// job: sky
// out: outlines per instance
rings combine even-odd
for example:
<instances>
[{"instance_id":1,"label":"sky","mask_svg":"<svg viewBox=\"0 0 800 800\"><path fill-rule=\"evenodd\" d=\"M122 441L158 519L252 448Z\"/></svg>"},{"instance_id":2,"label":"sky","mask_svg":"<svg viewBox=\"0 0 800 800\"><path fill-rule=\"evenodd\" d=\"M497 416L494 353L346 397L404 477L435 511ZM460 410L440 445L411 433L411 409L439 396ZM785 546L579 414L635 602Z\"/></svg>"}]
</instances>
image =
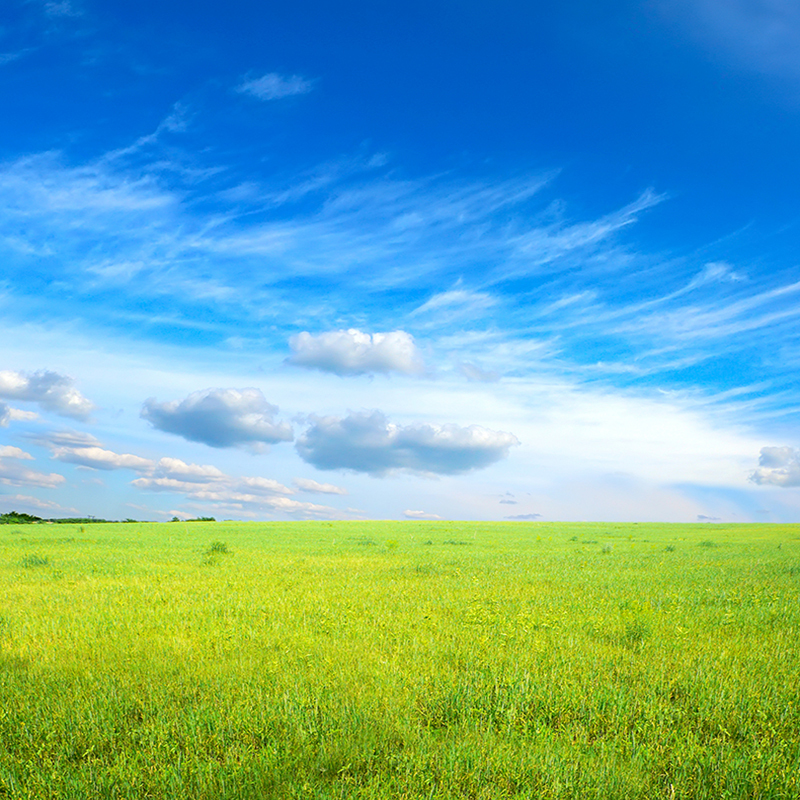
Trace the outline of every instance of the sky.
<instances>
[{"instance_id":1,"label":"sky","mask_svg":"<svg viewBox=\"0 0 800 800\"><path fill-rule=\"evenodd\" d=\"M800 518L800 265L800 7L792 0L570 0L558 3L472 0L221 2L215 0L5 0L0 15L0 512L127 519L405 519L797 522Z\"/></svg>"}]
</instances>

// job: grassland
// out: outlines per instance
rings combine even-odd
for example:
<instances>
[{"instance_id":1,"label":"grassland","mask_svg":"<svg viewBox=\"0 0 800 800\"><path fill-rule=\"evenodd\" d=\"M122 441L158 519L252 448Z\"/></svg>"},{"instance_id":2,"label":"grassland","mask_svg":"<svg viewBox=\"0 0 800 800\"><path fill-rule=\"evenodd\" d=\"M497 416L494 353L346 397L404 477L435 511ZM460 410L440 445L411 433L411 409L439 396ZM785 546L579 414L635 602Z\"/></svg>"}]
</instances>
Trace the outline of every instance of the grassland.
<instances>
[{"instance_id":1,"label":"grassland","mask_svg":"<svg viewBox=\"0 0 800 800\"><path fill-rule=\"evenodd\" d=\"M800 526L314 522L2 526L0 537L0 795L16 798L203 798L574 798L578 799L800 798Z\"/></svg>"}]
</instances>

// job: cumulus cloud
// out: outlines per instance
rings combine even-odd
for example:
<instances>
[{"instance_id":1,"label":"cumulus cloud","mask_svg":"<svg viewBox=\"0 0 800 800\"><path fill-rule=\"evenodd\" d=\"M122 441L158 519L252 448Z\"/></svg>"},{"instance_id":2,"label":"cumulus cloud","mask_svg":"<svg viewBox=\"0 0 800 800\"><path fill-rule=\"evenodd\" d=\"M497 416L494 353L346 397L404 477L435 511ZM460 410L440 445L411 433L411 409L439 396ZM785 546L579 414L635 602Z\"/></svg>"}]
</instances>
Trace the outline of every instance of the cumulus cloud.
<instances>
[{"instance_id":1,"label":"cumulus cloud","mask_svg":"<svg viewBox=\"0 0 800 800\"><path fill-rule=\"evenodd\" d=\"M289 424L272 420L279 409L267 402L260 390L253 388L239 389L208 389L192 393L182 401L159 403L153 398L147 399L140 414L157 429L217 448L244 446L257 449L264 445L293 440L293 431Z\"/></svg>"},{"instance_id":2,"label":"cumulus cloud","mask_svg":"<svg viewBox=\"0 0 800 800\"><path fill-rule=\"evenodd\" d=\"M379 372L383 373L396 372L406 374L419 374L423 368L422 360L411 335L401 330L390 332L369 334L356 329L325 332L315 336L306 331L292 337L289 343L293 354L287 361L292 364L342 375L358 375Z\"/></svg>"},{"instance_id":3,"label":"cumulus cloud","mask_svg":"<svg viewBox=\"0 0 800 800\"><path fill-rule=\"evenodd\" d=\"M296 487L302 492L311 493L339 495L348 495L347 490L330 483L322 483L309 479L296 478L293 482Z\"/></svg>"},{"instance_id":4,"label":"cumulus cloud","mask_svg":"<svg viewBox=\"0 0 800 800\"><path fill-rule=\"evenodd\" d=\"M457 474L485 467L508 455L509 448L520 443L513 434L489 430L476 425L461 427L455 424L437 425L416 423L408 426L400 426L390 423L381 411L353 413L344 418L332 417L317 418L297 443L297 450L303 459L320 469L347 469L379 476L397 470L445 474Z\"/></svg>"},{"instance_id":5,"label":"cumulus cloud","mask_svg":"<svg viewBox=\"0 0 800 800\"><path fill-rule=\"evenodd\" d=\"M26 373L6 370L0 372L0 398L19 400L37 403L42 409L61 415L78 419L86 419L94 409L94 405L74 387L74 382L71 378L52 371L43 370L32 373Z\"/></svg>"},{"instance_id":6,"label":"cumulus cloud","mask_svg":"<svg viewBox=\"0 0 800 800\"><path fill-rule=\"evenodd\" d=\"M788 446L768 446L760 449L759 468L750 474L750 480L757 484L766 485L774 485L787 488L800 486L800 451Z\"/></svg>"},{"instance_id":7,"label":"cumulus cloud","mask_svg":"<svg viewBox=\"0 0 800 800\"><path fill-rule=\"evenodd\" d=\"M295 95L305 94L311 91L314 83L297 75L283 76L277 73L268 73L261 77L244 81L236 88L237 92L251 95L261 100L274 100Z\"/></svg>"},{"instance_id":8,"label":"cumulus cloud","mask_svg":"<svg viewBox=\"0 0 800 800\"><path fill-rule=\"evenodd\" d=\"M506 518L507 520L518 521L531 521L541 519L543 515L536 513L531 513L527 514L524 514L508 516Z\"/></svg>"},{"instance_id":9,"label":"cumulus cloud","mask_svg":"<svg viewBox=\"0 0 800 800\"><path fill-rule=\"evenodd\" d=\"M419 510L404 510L404 517L408 519L419 520L440 520L443 518L438 515L429 513Z\"/></svg>"}]
</instances>

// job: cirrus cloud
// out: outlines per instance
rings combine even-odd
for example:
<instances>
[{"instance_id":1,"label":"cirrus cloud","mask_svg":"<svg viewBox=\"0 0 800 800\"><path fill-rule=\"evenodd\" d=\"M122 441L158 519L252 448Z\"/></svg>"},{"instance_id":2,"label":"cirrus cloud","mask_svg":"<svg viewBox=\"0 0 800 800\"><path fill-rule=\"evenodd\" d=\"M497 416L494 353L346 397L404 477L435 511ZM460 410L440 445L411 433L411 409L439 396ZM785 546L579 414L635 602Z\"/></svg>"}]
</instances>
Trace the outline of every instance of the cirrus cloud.
<instances>
[{"instance_id":1,"label":"cirrus cloud","mask_svg":"<svg viewBox=\"0 0 800 800\"><path fill-rule=\"evenodd\" d=\"M243 81L236 89L237 92L250 95L261 100L274 100L295 95L305 94L311 91L313 87L313 82L297 75L293 75L284 77L277 73L267 73L261 77Z\"/></svg>"},{"instance_id":2,"label":"cirrus cloud","mask_svg":"<svg viewBox=\"0 0 800 800\"><path fill-rule=\"evenodd\" d=\"M416 423L408 426L400 426L390 423L383 412L377 411L353 413L344 418L330 416L316 419L297 443L297 451L304 460L321 470L344 469L380 476L398 470L427 473L458 474L485 467L507 456L510 448L520 443L512 433L494 431L475 425L463 427L453 424L437 425Z\"/></svg>"},{"instance_id":3,"label":"cirrus cloud","mask_svg":"<svg viewBox=\"0 0 800 800\"><path fill-rule=\"evenodd\" d=\"M200 442L212 447L220 448L242 446L259 449L265 445L293 440L293 431L289 424L272 420L279 408L267 402L260 390L253 388L239 389L208 389L192 393L182 401L160 403L153 398L147 399L141 411L141 416L159 430L178 435L190 441Z\"/></svg>"},{"instance_id":4,"label":"cirrus cloud","mask_svg":"<svg viewBox=\"0 0 800 800\"><path fill-rule=\"evenodd\" d=\"M410 333L400 330L390 332L369 334L356 329L325 332L316 336L305 331L291 338L289 344L293 353L286 363L341 375L359 375L379 372L383 373L396 372L404 374L419 374L423 369L422 360Z\"/></svg>"}]
</instances>

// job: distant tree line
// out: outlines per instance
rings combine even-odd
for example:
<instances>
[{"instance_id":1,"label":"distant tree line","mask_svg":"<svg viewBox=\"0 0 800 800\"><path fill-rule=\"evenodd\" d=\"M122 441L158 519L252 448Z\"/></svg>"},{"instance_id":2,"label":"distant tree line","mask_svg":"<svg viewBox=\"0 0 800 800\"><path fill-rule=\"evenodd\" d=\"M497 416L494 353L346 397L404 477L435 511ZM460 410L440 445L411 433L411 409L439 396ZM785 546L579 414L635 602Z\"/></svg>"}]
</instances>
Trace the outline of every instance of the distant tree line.
<instances>
[{"instance_id":1,"label":"distant tree line","mask_svg":"<svg viewBox=\"0 0 800 800\"><path fill-rule=\"evenodd\" d=\"M20 512L12 511L6 513L0 514L0 524L22 524L45 523L65 524L67 523L80 524L103 523L134 523L139 521L128 518L122 521L116 520L109 520L93 517L52 518L48 519ZM199 521L203 522L215 522L215 517L200 517L186 520L184 521L189 522ZM173 517L172 522L180 521L177 517Z\"/></svg>"}]
</instances>

